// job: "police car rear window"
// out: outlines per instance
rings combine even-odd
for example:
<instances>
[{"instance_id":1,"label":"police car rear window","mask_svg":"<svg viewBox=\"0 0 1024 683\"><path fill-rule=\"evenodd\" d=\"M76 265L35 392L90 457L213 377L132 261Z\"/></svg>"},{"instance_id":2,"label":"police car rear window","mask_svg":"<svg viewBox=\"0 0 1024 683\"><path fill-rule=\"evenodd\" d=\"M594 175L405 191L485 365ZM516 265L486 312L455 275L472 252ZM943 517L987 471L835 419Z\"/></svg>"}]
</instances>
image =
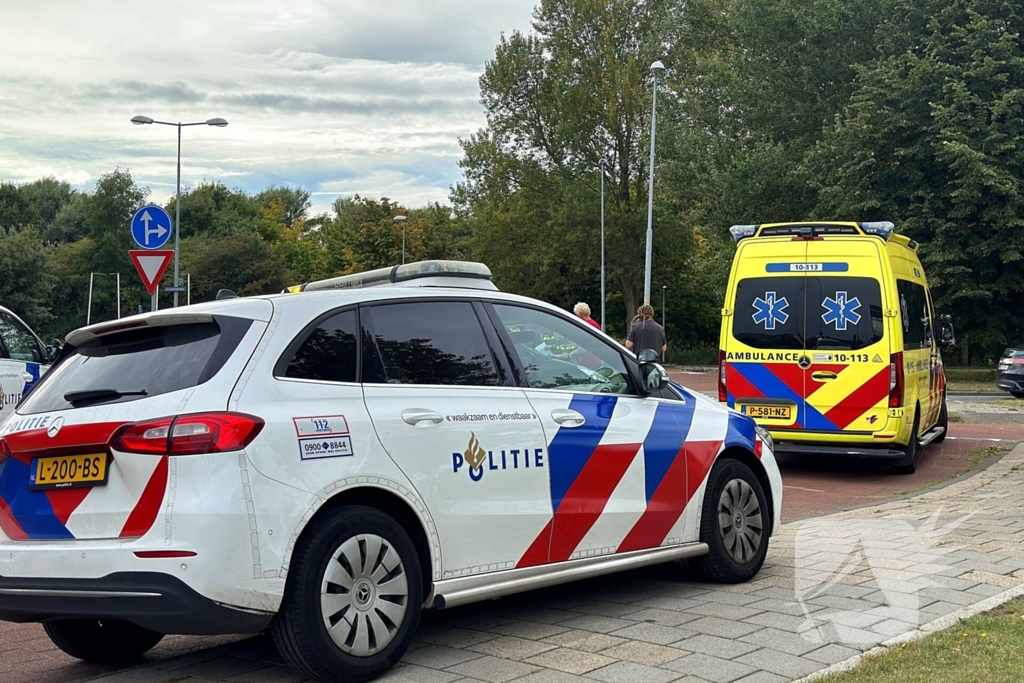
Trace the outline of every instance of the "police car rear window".
<instances>
[{"instance_id":1,"label":"police car rear window","mask_svg":"<svg viewBox=\"0 0 1024 683\"><path fill-rule=\"evenodd\" d=\"M199 385L214 377L231 355L251 325L252 320L230 317L216 317L214 321L181 325L138 328L105 336L82 345L50 371L24 400L18 410L22 415L133 401Z\"/></svg>"},{"instance_id":2,"label":"police car rear window","mask_svg":"<svg viewBox=\"0 0 1024 683\"><path fill-rule=\"evenodd\" d=\"M858 350L880 341L884 335L883 313L879 283L873 278L837 276L752 277L740 281L737 288L733 318L733 338L752 348L771 350Z\"/></svg>"}]
</instances>

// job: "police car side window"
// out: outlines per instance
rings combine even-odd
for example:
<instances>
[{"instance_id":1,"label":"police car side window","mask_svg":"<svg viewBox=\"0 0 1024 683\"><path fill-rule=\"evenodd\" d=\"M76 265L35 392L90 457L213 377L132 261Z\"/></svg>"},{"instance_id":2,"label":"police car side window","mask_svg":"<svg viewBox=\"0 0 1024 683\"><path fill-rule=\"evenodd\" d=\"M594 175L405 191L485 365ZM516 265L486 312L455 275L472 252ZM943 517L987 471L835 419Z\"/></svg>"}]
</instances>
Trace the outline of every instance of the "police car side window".
<instances>
[{"instance_id":1,"label":"police car side window","mask_svg":"<svg viewBox=\"0 0 1024 683\"><path fill-rule=\"evenodd\" d=\"M500 382L490 347L471 303L455 301L417 301L405 303L382 304L361 308L361 318L366 331L364 342L363 382L379 384L457 385L466 386L498 386Z\"/></svg>"},{"instance_id":2,"label":"police car side window","mask_svg":"<svg viewBox=\"0 0 1024 683\"><path fill-rule=\"evenodd\" d=\"M525 371L527 384L532 388L545 389L560 389L601 393L628 394L632 393L628 380L628 373L619 351L590 332L556 315L535 309L497 303L493 308L505 329Z\"/></svg>"},{"instance_id":3,"label":"police car side window","mask_svg":"<svg viewBox=\"0 0 1024 683\"><path fill-rule=\"evenodd\" d=\"M284 375L289 378L339 382L356 382L357 346L356 337L357 329L356 310L349 310L337 314L327 319L309 334L289 361Z\"/></svg>"},{"instance_id":4,"label":"police car side window","mask_svg":"<svg viewBox=\"0 0 1024 683\"><path fill-rule=\"evenodd\" d=\"M42 363L43 359L39 346L34 336L14 319L6 314L0 312L0 334L6 346L11 359L21 361Z\"/></svg>"}]
</instances>

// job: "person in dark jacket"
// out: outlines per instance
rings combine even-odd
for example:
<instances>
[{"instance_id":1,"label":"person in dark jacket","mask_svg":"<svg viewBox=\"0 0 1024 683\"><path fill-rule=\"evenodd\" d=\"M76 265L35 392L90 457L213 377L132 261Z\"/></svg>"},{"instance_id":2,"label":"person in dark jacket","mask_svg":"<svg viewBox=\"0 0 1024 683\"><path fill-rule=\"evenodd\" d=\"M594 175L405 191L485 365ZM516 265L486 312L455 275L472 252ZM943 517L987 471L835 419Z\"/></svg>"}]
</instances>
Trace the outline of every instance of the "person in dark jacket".
<instances>
[{"instance_id":1,"label":"person in dark jacket","mask_svg":"<svg viewBox=\"0 0 1024 683\"><path fill-rule=\"evenodd\" d=\"M627 338L626 347L638 355L643 349L650 349L661 355L666 351L667 347L665 331L663 327L653 319L655 314L653 307L648 304L643 304L638 308L637 313L632 322Z\"/></svg>"}]
</instances>

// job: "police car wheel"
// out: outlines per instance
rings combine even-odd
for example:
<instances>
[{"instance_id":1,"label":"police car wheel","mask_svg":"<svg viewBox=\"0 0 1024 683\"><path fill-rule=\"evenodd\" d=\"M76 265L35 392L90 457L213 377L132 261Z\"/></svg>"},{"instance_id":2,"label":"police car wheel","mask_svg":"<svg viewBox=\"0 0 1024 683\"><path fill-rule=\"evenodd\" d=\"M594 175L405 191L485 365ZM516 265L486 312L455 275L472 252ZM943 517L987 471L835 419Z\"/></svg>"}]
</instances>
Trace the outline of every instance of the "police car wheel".
<instances>
[{"instance_id":1,"label":"police car wheel","mask_svg":"<svg viewBox=\"0 0 1024 683\"><path fill-rule=\"evenodd\" d=\"M920 449L919 440L919 411L915 409L915 412L910 441L904 448L904 456L892 467L892 471L898 474L913 474L916 470L917 461Z\"/></svg>"},{"instance_id":2,"label":"police car wheel","mask_svg":"<svg viewBox=\"0 0 1024 683\"><path fill-rule=\"evenodd\" d=\"M1012 396L1018 399L1024 399L1024 392L1013 391L1015 392L1010 392Z\"/></svg>"},{"instance_id":3,"label":"police car wheel","mask_svg":"<svg viewBox=\"0 0 1024 683\"><path fill-rule=\"evenodd\" d=\"M709 475L702 509L700 539L709 546L708 554L690 561L691 567L705 580L722 583L740 583L752 579L761 568L766 556L771 526L771 513L761 483L748 466L741 462L726 458L716 462Z\"/></svg>"},{"instance_id":4,"label":"police car wheel","mask_svg":"<svg viewBox=\"0 0 1024 683\"><path fill-rule=\"evenodd\" d=\"M382 675L397 663L406 651L418 624L423 598L420 564L412 541L400 525L382 512L367 507L347 507L329 512L306 531L292 559L282 607L272 626L274 638L281 655L300 673L322 681L367 681Z\"/></svg>"},{"instance_id":5,"label":"police car wheel","mask_svg":"<svg viewBox=\"0 0 1024 683\"><path fill-rule=\"evenodd\" d=\"M151 649L162 640L163 635L121 620L113 619L69 619L44 622L44 630L55 645L66 654L84 661L107 664L116 664L132 662Z\"/></svg>"}]
</instances>

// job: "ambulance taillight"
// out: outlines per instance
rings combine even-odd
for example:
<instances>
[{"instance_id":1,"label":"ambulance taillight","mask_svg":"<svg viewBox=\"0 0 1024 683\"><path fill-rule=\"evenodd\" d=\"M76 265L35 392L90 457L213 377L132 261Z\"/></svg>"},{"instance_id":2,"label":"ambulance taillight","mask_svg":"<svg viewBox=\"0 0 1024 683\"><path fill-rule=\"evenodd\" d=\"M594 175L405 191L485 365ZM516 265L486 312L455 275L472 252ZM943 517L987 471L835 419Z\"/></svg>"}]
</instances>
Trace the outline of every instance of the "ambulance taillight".
<instances>
[{"instance_id":1,"label":"ambulance taillight","mask_svg":"<svg viewBox=\"0 0 1024 683\"><path fill-rule=\"evenodd\" d=\"M896 408L903 405L904 381L903 352L891 353L890 360L889 405L890 408Z\"/></svg>"},{"instance_id":2,"label":"ambulance taillight","mask_svg":"<svg viewBox=\"0 0 1024 683\"><path fill-rule=\"evenodd\" d=\"M718 360L718 400L723 403L727 402L726 377L726 356L725 351L720 350Z\"/></svg>"}]
</instances>

